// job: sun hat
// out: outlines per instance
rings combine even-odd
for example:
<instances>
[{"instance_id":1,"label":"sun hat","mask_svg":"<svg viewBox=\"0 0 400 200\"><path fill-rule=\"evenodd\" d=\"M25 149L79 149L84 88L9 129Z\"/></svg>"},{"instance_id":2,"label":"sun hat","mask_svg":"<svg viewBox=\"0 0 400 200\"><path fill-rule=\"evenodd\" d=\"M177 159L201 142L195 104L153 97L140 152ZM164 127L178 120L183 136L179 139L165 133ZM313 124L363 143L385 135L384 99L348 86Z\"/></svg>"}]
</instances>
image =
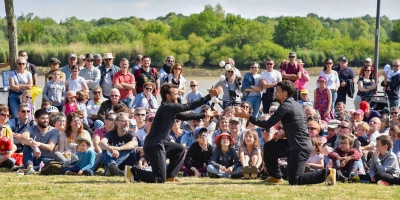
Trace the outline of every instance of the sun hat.
<instances>
[{"instance_id":1,"label":"sun hat","mask_svg":"<svg viewBox=\"0 0 400 200\"><path fill-rule=\"evenodd\" d=\"M56 63L61 64L60 60L57 58L51 58L49 62L49 65Z\"/></svg>"},{"instance_id":2,"label":"sun hat","mask_svg":"<svg viewBox=\"0 0 400 200\"><path fill-rule=\"evenodd\" d=\"M112 55L112 53L104 53L104 55L103 59L110 59L114 58Z\"/></svg>"},{"instance_id":3,"label":"sun hat","mask_svg":"<svg viewBox=\"0 0 400 200\"><path fill-rule=\"evenodd\" d=\"M338 128L338 127L341 122L341 121L335 119L331 119L333 120L330 120L328 124L326 126L329 128Z\"/></svg>"},{"instance_id":4,"label":"sun hat","mask_svg":"<svg viewBox=\"0 0 400 200\"><path fill-rule=\"evenodd\" d=\"M79 137L75 139L75 142L78 143L80 141L85 141L88 145L89 148L91 145L91 139L89 134L81 134L78 136Z\"/></svg>"},{"instance_id":5,"label":"sun hat","mask_svg":"<svg viewBox=\"0 0 400 200\"><path fill-rule=\"evenodd\" d=\"M219 143L217 142L221 140L219 139L223 136L228 136L232 145L236 144L235 143L235 141L230 134L226 133L221 133L221 134L215 137L214 142L215 144Z\"/></svg>"},{"instance_id":6,"label":"sun hat","mask_svg":"<svg viewBox=\"0 0 400 200\"><path fill-rule=\"evenodd\" d=\"M309 94L307 89L302 89L300 92L300 94Z\"/></svg>"}]
</instances>

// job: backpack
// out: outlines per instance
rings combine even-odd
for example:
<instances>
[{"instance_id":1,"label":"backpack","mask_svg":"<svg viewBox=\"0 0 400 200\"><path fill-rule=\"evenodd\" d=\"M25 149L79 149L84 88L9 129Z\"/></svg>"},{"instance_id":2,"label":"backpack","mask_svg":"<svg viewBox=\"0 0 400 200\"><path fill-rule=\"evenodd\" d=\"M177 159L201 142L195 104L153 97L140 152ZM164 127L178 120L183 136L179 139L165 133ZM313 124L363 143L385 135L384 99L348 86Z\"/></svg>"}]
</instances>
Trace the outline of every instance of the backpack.
<instances>
[{"instance_id":1,"label":"backpack","mask_svg":"<svg viewBox=\"0 0 400 200\"><path fill-rule=\"evenodd\" d=\"M65 164L65 163L60 162L56 161L52 161L45 163L45 164L41 170L41 175L61 175L62 173L62 169L67 166Z\"/></svg>"},{"instance_id":2,"label":"backpack","mask_svg":"<svg viewBox=\"0 0 400 200\"><path fill-rule=\"evenodd\" d=\"M158 91L155 84L157 76L157 69L155 68L150 67L150 70L154 77L154 83L154 87L153 94L158 94ZM143 69L141 68L137 70L136 69L135 75L135 79L136 77L140 78L142 75L142 71ZM139 86L140 85L136 85L136 89L143 90L143 85ZM149 81L150 80L153 80L151 77L147 77Z\"/></svg>"}]
</instances>

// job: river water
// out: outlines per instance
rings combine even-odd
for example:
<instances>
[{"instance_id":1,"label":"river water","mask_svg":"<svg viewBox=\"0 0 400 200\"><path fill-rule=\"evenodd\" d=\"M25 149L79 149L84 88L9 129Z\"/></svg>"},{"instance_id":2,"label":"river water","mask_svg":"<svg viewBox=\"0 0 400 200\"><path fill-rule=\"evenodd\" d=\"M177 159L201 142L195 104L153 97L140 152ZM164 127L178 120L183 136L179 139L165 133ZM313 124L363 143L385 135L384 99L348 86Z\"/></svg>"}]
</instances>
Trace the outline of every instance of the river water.
<instances>
[{"instance_id":1,"label":"river water","mask_svg":"<svg viewBox=\"0 0 400 200\"><path fill-rule=\"evenodd\" d=\"M208 89L210 89L212 85L213 85L219 81L219 77L185 77L186 81L187 81L186 86L186 94L190 93L191 92L190 85L190 81L195 79L198 83L198 89L203 95L208 94L207 88ZM310 94L309 95L310 99L313 99L313 91L315 90L318 77L316 76L312 76L311 78L310 76L310 80L308 83L308 90ZM8 92L0 92L0 103L5 104L7 103ZM351 98L347 97L347 101L346 108L349 109L353 109L354 107L354 100ZM45 80L44 76L40 76L39 75L38 80L39 85L43 87L44 85L44 80ZM40 107L41 103L41 96L40 94L36 100L36 108ZM0 83L2 83L2 78L0 75ZM383 89L379 86L378 89L380 91ZM357 92L357 86L356 88L355 86L356 90ZM157 98L160 99L162 98Z\"/></svg>"}]
</instances>

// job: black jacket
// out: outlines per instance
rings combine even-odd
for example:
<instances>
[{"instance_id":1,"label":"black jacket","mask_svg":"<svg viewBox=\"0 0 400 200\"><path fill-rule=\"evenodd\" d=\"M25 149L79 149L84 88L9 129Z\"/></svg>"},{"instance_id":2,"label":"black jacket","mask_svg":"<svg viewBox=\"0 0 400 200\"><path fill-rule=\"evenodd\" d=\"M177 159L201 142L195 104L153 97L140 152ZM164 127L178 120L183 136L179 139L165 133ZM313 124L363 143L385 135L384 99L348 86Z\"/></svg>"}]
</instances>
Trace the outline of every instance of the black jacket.
<instances>
[{"instance_id":1,"label":"black jacket","mask_svg":"<svg viewBox=\"0 0 400 200\"><path fill-rule=\"evenodd\" d=\"M311 140L308 134L305 118L304 112L300 104L295 101L291 96L285 100L278 108L277 110L267 121L256 119L250 115L249 122L263 128L267 129L267 130L276 124L281 120L289 145L286 151L290 151L307 149L311 151L312 147Z\"/></svg>"},{"instance_id":2,"label":"black jacket","mask_svg":"<svg viewBox=\"0 0 400 200\"><path fill-rule=\"evenodd\" d=\"M399 99L400 89L400 73L391 78L387 83L388 88L385 91L386 94L388 95L389 99ZM381 85L384 86L384 81L382 81Z\"/></svg>"},{"instance_id":3,"label":"black jacket","mask_svg":"<svg viewBox=\"0 0 400 200\"><path fill-rule=\"evenodd\" d=\"M185 165L189 170L191 167L200 168L207 165L214 151L214 147L208 143L207 146L208 151L204 151L200 146L198 142L196 142L192 144L186 154L186 156L184 162Z\"/></svg>"},{"instance_id":4,"label":"black jacket","mask_svg":"<svg viewBox=\"0 0 400 200\"><path fill-rule=\"evenodd\" d=\"M348 79L344 82L346 82L346 92L348 96L348 97L353 98L355 92L354 83L352 79Z\"/></svg>"}]
</instances>

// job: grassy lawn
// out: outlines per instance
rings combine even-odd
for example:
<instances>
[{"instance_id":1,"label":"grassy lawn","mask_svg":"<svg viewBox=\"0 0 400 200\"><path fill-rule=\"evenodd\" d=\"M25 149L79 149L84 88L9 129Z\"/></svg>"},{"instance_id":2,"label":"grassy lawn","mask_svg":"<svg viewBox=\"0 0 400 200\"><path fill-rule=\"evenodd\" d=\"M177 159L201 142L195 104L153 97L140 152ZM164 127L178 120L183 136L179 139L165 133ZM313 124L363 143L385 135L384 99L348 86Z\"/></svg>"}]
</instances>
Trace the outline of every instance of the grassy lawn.
<instances>
[{"instance_id":1,"label":"grassy lawn","mask_svg":"<svg viewBox=\"0 0 400 200\"><path fill-rule=\"evenodd\" d=\"M0 181L2 184L2 199L67 199L71 200L92 199L168 199L262 199L268 198L277 199L372 199L400 199L400 186L395 186L385 187L372 184L347 184L339 183L335 186L325 186L324 184L303 186L290 186L286 184L277 186L264 184L259 180L237 180L221 179L199 178L181 178L182 183L151 184L141 183L137 183L127 184L123 181L123 177L101 177L97 176L91 177L65 176L42 176L36 175L20 176L10 172L2 170L0 174Z\"/></svg>"}]
</instances>

